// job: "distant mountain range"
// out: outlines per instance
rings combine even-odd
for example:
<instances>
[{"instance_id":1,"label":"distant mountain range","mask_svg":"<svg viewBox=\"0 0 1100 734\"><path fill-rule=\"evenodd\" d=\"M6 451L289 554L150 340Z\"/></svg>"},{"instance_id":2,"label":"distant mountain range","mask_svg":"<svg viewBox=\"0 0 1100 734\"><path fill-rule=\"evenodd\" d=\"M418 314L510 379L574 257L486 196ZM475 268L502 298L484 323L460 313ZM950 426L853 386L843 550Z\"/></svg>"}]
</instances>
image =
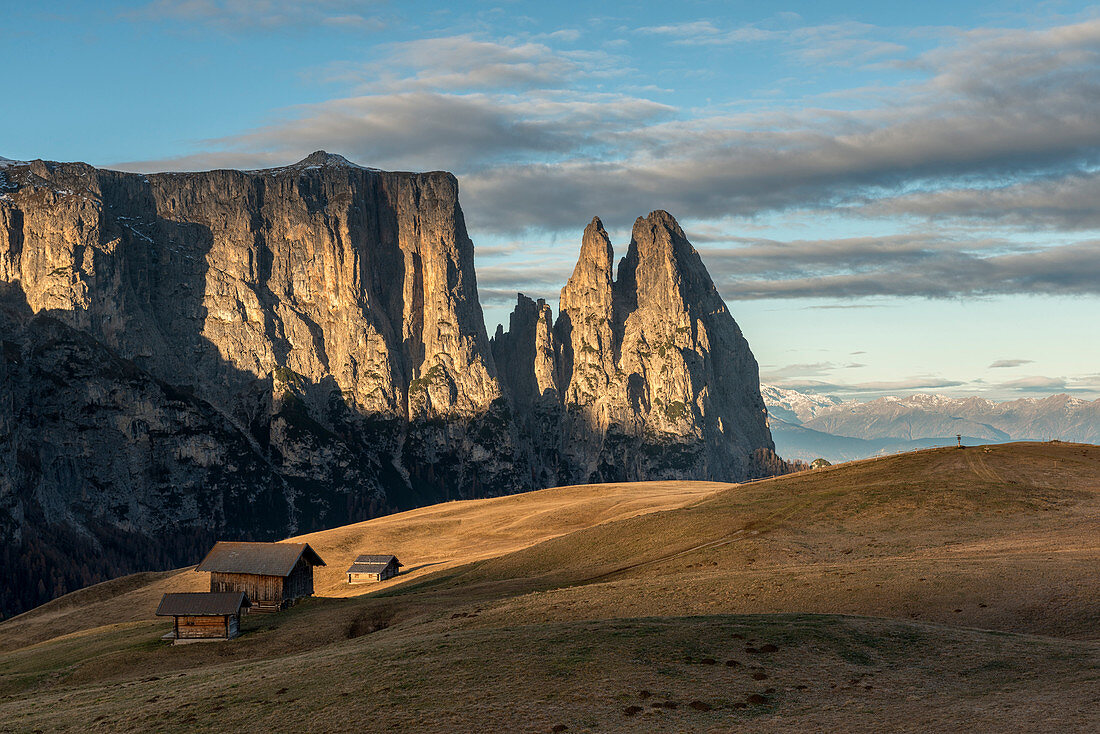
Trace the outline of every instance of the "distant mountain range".
<instances>
[{"instance_id":1,"label":"distant mountain range","mask_svg":"<svg viewBox=\"0 0 1100 734\"><path fill-rule=\"evenodd\" d=\"M954 398L935 394L918 394L905 397L885 397L866 402L846 401L830 396L808 394L761 384L761 393L769 412L769 421L777 452L784 458L810 460L820 457L841 461L953 443L956 435L962 435L965 443L999 443L1024 440L1060 440L1087 443L1100 443L1100 400L1087 401L1064 394L999 402L977 397Z\"/></svg>"}]
</instances>

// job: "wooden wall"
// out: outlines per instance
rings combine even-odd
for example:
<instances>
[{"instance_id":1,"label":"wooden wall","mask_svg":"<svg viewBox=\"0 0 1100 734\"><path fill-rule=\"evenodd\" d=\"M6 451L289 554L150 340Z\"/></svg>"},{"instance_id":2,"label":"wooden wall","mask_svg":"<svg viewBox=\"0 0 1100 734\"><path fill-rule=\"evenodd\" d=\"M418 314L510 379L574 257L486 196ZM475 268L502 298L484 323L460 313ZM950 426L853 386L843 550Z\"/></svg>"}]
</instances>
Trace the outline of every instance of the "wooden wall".
<instances>
[{"instance_id":1,"label":"wooden wall","mask_svg":"<svg viewBox=\"0 0 1100 734\"><path fill-rule=\"evenodd\" d=\"M355 583L376 582L385 580L393 577L398 574L398 567L395 561L391 561L382 571L380 574L370 573L349 573L349 583Z\"/></svg>"},{"instance_id":2,"label":"wooden wall","mask_svg":"<svg viewBox=\"0 0 1100 734\"><path fill-rule=\"evenodd\" d=\"M283 589L283 599L290 601L306 596L310 596L314 593L313 578L313 566L306 561L304 557L299 559L291 573L286 579Z\"/></svg>"},{"instance_id":3,"label":"wooden wall","mask_svg":"<svg viewBox=\"0 0 1100 734\"><path fill-rule=\"evenodd\" d=\"M229 592L244 591L252 605L252 611L274 611L301 597L312 595L314 591L313 578L313 567L302 557L288 577L212 572L210 582L210 592Z\"/></svg>"},{"instance_id":4,"label":"wooden wall","mask_svg":"<svg viewBox=\"0 0 1100 734\"><path fill-rule=\"evenodd\" d=\"M226 638L230 636L229 627L226 616L178 616L176 620L176 635L178 639ZM236 635L235 630L232 636Z\"/></svg>"},{"instance_id":5,"label":"wooden wall","mask_svg":"<svg viewBox=\"0 0 1100 734\"><path fill-rule=\"evenodd\" d=\"M210 592L231 592L244 591L252 604L279 603L284 599L284 578L277 576L264 576L248 574L234 574L213 572L211 576Z\"/></svg>"}]
</instances>

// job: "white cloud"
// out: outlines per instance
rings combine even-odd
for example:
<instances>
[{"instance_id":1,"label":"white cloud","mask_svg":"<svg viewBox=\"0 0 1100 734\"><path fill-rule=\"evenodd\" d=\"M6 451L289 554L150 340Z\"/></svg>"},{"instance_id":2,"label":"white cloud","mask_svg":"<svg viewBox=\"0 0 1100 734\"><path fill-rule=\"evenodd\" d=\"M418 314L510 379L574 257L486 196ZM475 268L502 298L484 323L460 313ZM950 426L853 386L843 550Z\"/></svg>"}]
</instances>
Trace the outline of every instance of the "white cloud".
<instances>
[{"instance_id":1,"label":"white cloud","mask_svg":"<svg viewBox=\"0 0 1100 734\"><path fill-rule=\"evenodd\" d=\"M624 73L620 60L600 54L578 54L555 49L552 40L486 39L465 35L390 45L386 56L362 67L344 66L347 82L370 87L368 92L286 111L285 118L237 135L206 142L208 150L182 159L130 163L125 167L140 170L218 165L245 160L286 163L318 148L339 152L366 165L403 169L449 169L459 174L467 217L473 231L507 233L536 229L574 233L593 215L600 215L611 229L626 227L638 214L662 207L691 222L795 209L810 217L816 209L888 217L904 214L1026 222L1046 221L1063 228L1091 229L1100 219L1094 165L1100 158L1100 20L1045 30L988 30L957 34L951 43L923 54L911 64L927 77L866 98L861 109L802 105L757 112L696 117L641 95L598 93L585 86L595 75ZM1046 249L952 237L931 226L927 232L876 238L790 242L732 240L706 258L730 298L905 296L946 297L1000 293L1097 294L1100 290L1100 244L1091 240ZM849 25L799 30L804 36L836 41L875 35L867 26ZM676 38L725 32L706 22L697 25L647 29L648 34ZM362 71L388 67L393 75L367 74Z\"/></svg>"},{"instance_id":2,"label":"white cloud","mask_svg":"<svg viewBox=\"0 0 1100 734\"><path fill-rule=\"evenodd\" d=\"M125 15L130 19L140 22L194 23L226 30L271 29L306 24L319 24L363 30L381 30L386 25L377 14L379 0L154 0Z\"/></svg>"}]
</instances>

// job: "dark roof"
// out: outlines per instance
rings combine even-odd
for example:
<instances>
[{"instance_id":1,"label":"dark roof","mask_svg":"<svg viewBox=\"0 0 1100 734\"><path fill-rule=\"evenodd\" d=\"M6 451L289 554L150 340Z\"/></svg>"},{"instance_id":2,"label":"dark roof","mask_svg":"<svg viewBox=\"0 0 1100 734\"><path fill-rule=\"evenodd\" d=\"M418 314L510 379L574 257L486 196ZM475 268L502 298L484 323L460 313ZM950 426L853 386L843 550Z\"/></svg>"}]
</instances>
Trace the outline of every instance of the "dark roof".
<instances>
[{"instance_id":1,"label":"dark roof","mask_svg":"<svg viewBox=\"0 0 1100 734\"><path fill-rule=\"evenodd\" d=\"M156 616L217 616L238 614L242 607L251 606L244 592L188 592L184 593L168 593L164 595L156 612Z\"/></svg>"},{"instance_id":2,"label":"dark roof","mask_svg":"<svg viewBox=\"0 0 1100 734\"><path fill-rule=\"evenodd\" d=\"M395 563L399 567L403 566L395 556L391 555L360 555L352 566L347 569L346 573L379 573L387 567L391 562Z\"/></svg>"},{"instance_id":3,"label":"dark roof","mask_svg":"<svg viewBox=\"0 0 1100 734\"><path fill-rule=\"evenodd\" d=\"M276 576L288 576L302 556L312 565L326 565L316 552L306 543L231 542L218 542L211 550L195 570L200 571Z\"/></svg>"}]
</instances>

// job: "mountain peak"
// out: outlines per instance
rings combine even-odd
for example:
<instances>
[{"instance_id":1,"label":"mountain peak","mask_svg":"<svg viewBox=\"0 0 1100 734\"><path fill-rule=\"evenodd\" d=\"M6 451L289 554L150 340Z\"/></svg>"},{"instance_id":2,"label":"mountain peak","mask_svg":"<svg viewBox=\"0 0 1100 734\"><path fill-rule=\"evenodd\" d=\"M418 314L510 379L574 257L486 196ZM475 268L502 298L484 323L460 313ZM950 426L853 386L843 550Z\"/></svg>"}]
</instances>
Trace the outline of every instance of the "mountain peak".
<instances>
[{"instance_id":1,"label":"mountain peak","mask_svg":"<svg viewBox=\"0 0 1100 734\"><path fill-rule=\"evenodd\" d=\"M655 210L645 217L639 217L634 224L634 234L637 235L641 231L649 231L655 233L663 231L669 233L674 241L679 240L686 242L686 236L675 218L668 212L664 210Z\"/></svg>"},{"instance_id":2,"label":"mountain peak","mask_svg":"<svg viewBox=\"0 0 1100 734\"><path fill-rule=\"evenodd\" d=\"M318 150L305 157L294 165L294 167L315 166L340 166L358 168L363 168L363 167L353 163L343 156L338 154L329 153L323 150Z\"/></svg>"}]
</instances>

